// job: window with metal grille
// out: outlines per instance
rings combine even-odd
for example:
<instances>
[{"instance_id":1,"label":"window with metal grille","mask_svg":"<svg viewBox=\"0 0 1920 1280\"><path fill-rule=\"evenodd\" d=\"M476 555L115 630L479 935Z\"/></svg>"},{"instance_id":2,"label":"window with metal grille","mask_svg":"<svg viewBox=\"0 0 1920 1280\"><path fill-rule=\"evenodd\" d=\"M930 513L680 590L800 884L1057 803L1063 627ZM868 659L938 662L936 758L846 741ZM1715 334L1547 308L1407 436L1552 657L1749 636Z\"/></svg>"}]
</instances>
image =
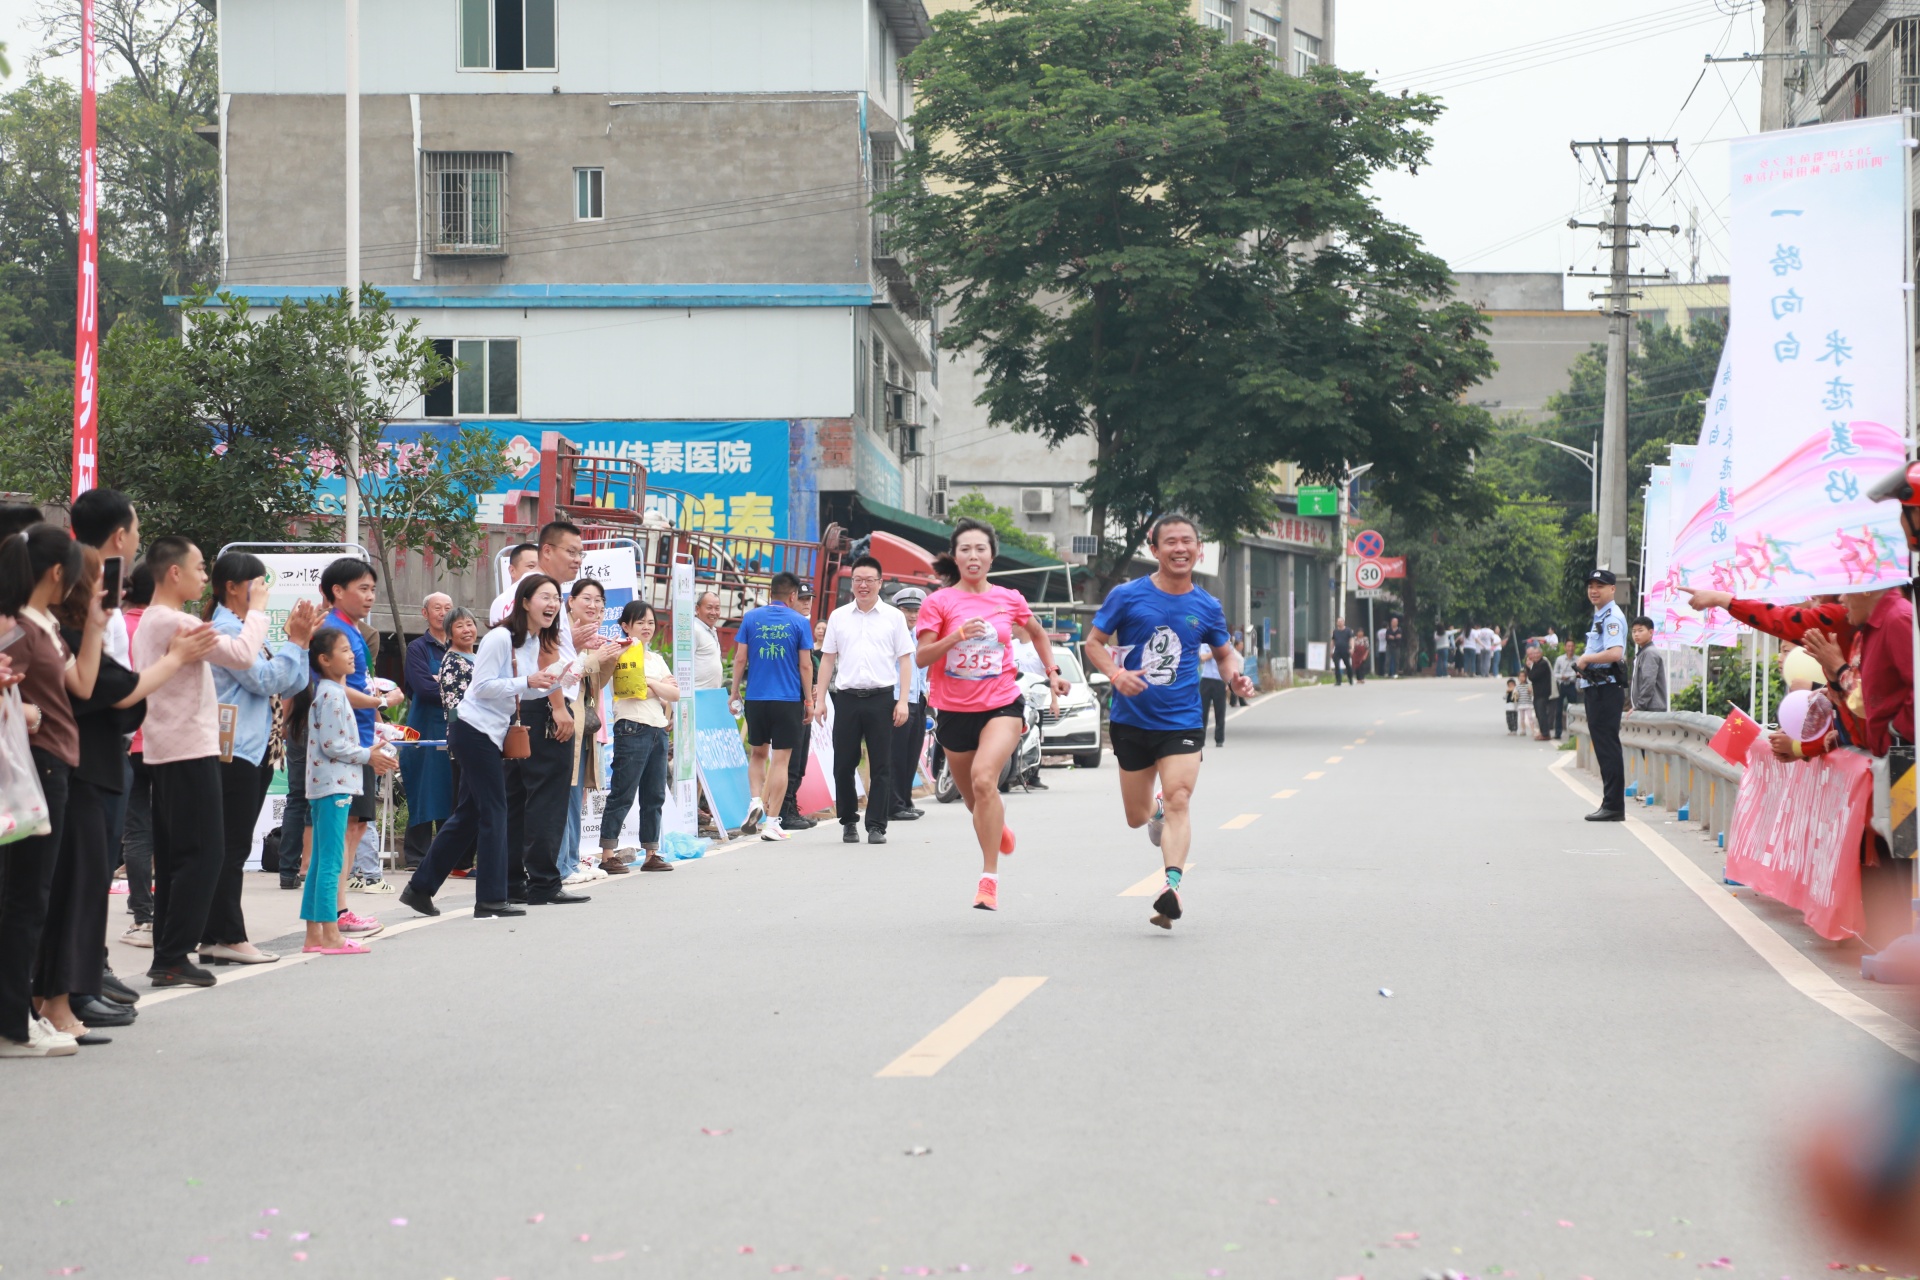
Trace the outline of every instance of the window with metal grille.
<instances>
[{"instance_id":1,"label":"window with metal grille","mask_svg":"<svg viewBox=\"0 0 1920 1280\"><path fill-rule=\"evenodd\" d=\"M429 216L428 247L435 254L497 254L505 252L507 152L429 152L424 155L426 203Z\"/></svg>"},{"instance_id":2,"label":"window with metal grille","mask_svg":"<svg viewBox=\"0 0 1920 1280\"><path fill-rule=\"evenodd\" d=\"M1294 58L1294 74L1304 76L1322 61L1322 42L1321 38L1296 29L1293 36Z\"/></svg>"},{"instance_id":3,"label":"window with metal grille","mask_svg":"<svg viewBox=\"0 0 1920 1280\"><path fill-rule=\"evenodd\" d=\"M547 71L556 70L555 0L460 0L459 65L461 70Z\"/></svg>"},{"instance_id":4,"label":"window with metal grille","mask_svg":"<svg viewBox=\"0 0 1920 1280\"><path fill-rule=\"evenodd\" d=\"M576 169L576 219L583 221L604 220L603 202L604 169L596 167Z\"/></svg>"},{"instance_id":5,"label":"window with metal grille","mask_svg":"<svg viewBox=\"0 0 1920 1280\"><path fill-rule=\"evenodd\" d=\"M453 378L425 394L424 416L438 418L518 414L518 339L460 338L431 340L438 355L457 366Z\"/></svg>"},{"instance_id":6,"label":"window with metal grille","mask_svg":"<svg viewBox=\"0 0 1920 1280\"><path fill-rule=\"evenodd\" d=\"M1237 0L1202 0L1201 13L1203 24L1207 27L1230 35L1235 4Z\"/></svg>"}]
</instances>

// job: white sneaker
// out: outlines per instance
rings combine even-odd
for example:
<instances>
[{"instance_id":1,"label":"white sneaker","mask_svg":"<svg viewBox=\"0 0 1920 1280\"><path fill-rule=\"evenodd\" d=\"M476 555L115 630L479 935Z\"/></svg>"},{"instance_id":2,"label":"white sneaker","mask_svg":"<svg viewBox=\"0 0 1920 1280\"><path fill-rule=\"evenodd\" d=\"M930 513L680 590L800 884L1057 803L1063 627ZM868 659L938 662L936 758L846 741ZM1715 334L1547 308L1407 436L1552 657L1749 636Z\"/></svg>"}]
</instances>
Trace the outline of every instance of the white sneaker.
<instances>
[{"instance_id":1,"label":"white sneaker","mask_svg":"<svg viewBox=\"0 0 1920 1280\"><path fill-rule=\"evenodd\" d=\"M78 1048L77 1038L71 1034L60 1031L47 1018L35 1016L29 1018L29 1042L38 1041L54 1049L65 1047Z\"/></svg>"},{"instance_id":2,"label":"white sneaker","mask_svg":"<svg viewBox=\"0 0 1920 1280\"><path fill-rule=\"evenodd\" d=\"M123 944L139 948L150 949L154 946L152 923L136 923L129 926L120 939Z\"/></svg>"},{"instance_id":3,"label":"white sneaker","mask_svg":"<svg viewBox=\"0 0 1920 1280\"><path fill-rule=\"evenodd\" d=\"M592 878L596 880L610 878L610 873L600 866L596 865L588 869L592 872Z\"/></svg>"},{"instance_id":4,"label":"white sneaker","mask_svg":"<svg viewBox=\"0 0 1920 1280\"><path fill-rule=\"evenodd\" d=\"M563 884L569 886L589 883L595 878L590 867L582 864L576 871L563 878Z\"/></svg>"},{"instance_id":5,"label":"white sneaker","mask_svg":"<svg viewBox=\"0 0 1920 1280\"><path fill-rule=\"evenodd\" d=\"M349 892L365 893L380 895L393 895L398 891L383 879L368 879L358 876L349 878L347 887Z\"/></svg>"},{"instance_id":6,"label":"white sneaker","mask_svg":"<svg viewBox=\"0 0 1920 1280\"><path fill-rule=\"evenodd\" d=\"M758 797L754 797L750 802L749 808L740 828L741 834L751 834L766 816L764 802Z\"/></svg>"},{"instance_id":7,"label":"white sneaker","mask_svg":"<svg viewBox=\"0 0 1920 1280\"><path fill-rule=\"evenodd\" d=\"M1155 802L1155 809L1147 824L1147 831L1151 844L1156 848L1161 846L1164 827L1164 804L1161 794L1156 791Z\"/></svg>"},{"instance_id":8,"label":"white sneaker","mask_svg":"<svg viewBox=\"0 0 1920 1280\"><path fill-rule=\"evenodd\" d=\"M38 1019L29 1019L29 1041L22 1043L0 1036L0 1058L40 1058L77 1055L78 1044L71 1036L59 1036L60 1043L38 1033Z\"/></svg>"},{"instance_id":9,"label":"white sneaker","mask_svg":"<svg viewBox=\"0 0 1920 1280\"><path fill-rule=\"evenodd\" d=\"M763 841L783 841L791 839L791 835L785 831L778 817L768 817L765 822L760 832L759 838Z\"/></svg>"}]
</instances>

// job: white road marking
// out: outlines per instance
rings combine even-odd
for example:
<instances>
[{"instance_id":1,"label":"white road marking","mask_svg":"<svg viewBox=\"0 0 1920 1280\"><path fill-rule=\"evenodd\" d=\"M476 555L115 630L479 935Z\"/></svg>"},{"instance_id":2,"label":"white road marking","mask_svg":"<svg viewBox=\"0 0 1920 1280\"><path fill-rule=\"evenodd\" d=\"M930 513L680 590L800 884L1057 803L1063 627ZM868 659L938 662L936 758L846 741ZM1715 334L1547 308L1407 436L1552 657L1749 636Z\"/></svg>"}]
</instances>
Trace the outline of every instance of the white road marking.
<instances>
[{"instance_id":1,"label":"white road marking","mask_svg":"<svg viewBox=\"0 0 1920 1280\"><path fill-rule=\"evenodd\" d=\"M1920 1031L1842 986L1760 919L1653 828L1629 814L1625 826L1687 887L1794 989L1910 1059L1920 1062ZM1578 757L1569 753L1548 767L1577 795L1596 805L1601 797L1569 772Z\"/></svg>"}]
</instances>

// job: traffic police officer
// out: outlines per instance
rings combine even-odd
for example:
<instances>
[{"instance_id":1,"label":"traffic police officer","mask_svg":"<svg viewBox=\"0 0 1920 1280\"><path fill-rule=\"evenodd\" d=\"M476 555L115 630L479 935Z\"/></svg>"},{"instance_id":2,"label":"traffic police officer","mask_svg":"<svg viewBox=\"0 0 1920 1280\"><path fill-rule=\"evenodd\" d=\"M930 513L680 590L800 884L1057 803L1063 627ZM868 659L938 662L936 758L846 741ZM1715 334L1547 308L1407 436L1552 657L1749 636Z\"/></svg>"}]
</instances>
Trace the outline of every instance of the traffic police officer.
<instances>
[{"instance_id":1,"label":"traffic police officer","mask_svg":"<svg viewBox=\"0 0 1920 1280\"><path fill-rule=\"evenodd\" d=\"M1586 636L1584 652L1575 660L1593 751L1604 783L1601 807L1586 816L1587 821L1623 821L1625 817L1624 794L1624 765L1619 735L1625 696L1625 666L1627 619L1615 601L1616 575L1608 569L1597 568L1588 575L1585 589L1595 611Z\"/></svg>"}]
</instances>

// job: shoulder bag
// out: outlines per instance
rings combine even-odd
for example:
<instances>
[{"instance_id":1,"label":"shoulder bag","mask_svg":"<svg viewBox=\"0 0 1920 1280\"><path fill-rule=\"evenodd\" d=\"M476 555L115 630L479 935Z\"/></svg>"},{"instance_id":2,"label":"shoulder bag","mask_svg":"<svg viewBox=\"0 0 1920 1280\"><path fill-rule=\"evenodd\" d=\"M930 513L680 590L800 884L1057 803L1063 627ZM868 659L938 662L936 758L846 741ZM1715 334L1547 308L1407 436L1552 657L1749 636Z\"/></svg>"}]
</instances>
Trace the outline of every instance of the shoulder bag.
<instances>
[{"instance_id":1,"label":"shoulder bag","mask_svg":"<svg viewBox=\"0 0 1920 1280\"><path fill-rule=\"evenodd\" d=\"M518 697L516 692L516 705L511 721L505 732L502 745L502 759L511 760L528 759L531 755L530 735L527 727L521 723ZM514 677L518 678L518 648L512 648L512 669Z\"/></svg>"}]
</instances>

